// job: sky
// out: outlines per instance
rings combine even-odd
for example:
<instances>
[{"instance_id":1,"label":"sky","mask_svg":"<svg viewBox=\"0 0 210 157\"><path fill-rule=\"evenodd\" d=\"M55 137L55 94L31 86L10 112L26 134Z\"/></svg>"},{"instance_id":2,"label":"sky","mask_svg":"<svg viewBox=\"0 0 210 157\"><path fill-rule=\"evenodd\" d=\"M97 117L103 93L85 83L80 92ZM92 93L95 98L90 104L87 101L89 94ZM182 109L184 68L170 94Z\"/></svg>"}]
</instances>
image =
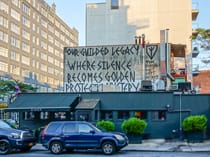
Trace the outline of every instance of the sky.
<instances>
[{"instance_id":1,"label":"sky","mask_svg":"<svg viewBox=\"0 0 210 157\"><path fill-rule=\"evenodd\" d=\"M85 17L86 7L86 3L99 3L107 1L105 0L44 0L51 6L53 2L56 4L56 12L59 17L72 28L74 28L73 27L77 29L79 33L79 46L85 46ZM194 21L193 27L201 28L210 29L210 0L192 0L193 2L193 6L196 6L199 10L199 14L195 23Z\"/></svg>"}]
</instances>

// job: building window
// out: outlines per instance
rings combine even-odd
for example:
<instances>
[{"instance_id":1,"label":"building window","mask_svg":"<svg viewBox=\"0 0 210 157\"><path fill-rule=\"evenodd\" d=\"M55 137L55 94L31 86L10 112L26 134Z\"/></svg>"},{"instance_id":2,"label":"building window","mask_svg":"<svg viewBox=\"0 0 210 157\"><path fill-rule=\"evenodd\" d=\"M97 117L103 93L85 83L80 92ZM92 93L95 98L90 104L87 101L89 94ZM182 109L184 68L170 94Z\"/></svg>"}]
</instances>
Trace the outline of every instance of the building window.
<instances>
[{"instance_id":1,"label":"building window","mask_svg":"<svg viewBox=\"0 0 210 157\"><path fill-rule=\"evenodd\" d=\"M16 65L10 65L10 72L13 74L20 75L20 67Z\"/></svg>"},{"instance_id":2,"label":"building window","mask_svg":"<svg viewBox=\"0 0 210 157\"><path fill-rule=\"evenodd\" d=\"M30 39L30 37L29 33L25 30L23 28L22 33L22 37L23 37L28 40ZM33 41L35 44L35 39L33 35Z\"/></svg>"},{"instance_id":3,"label":"building window","mask_svg":"<svg viewBox=\"0 0 210 157\"><path fill-rule=\"evenodd\" d=\"M0 71L8 72L8 64L0 61Z\"/></svg>"},{"instance_id":4,"label":"building window","mask_svg":"<svg viewBox=\"0 0 210 157\"><path fill-rule=\"evenodd\" d=\"M20 14L16 11L13 9L11 9L11 16L18 21L20 21Z\"/></svg>"},{"instance_id":5,"label":"building window","mask_svg":"<svg viewBox=\"0 0 210 157\"><path fill-rule=\"evenodd\" d=\"M66 119L66 112L55 112L54 114L54 118L60 120Z\"/></svg>"},{"instance_id":6,"label":"building window","mask_svg":"<svg viewBox=\"0 0 210 157\"><path fill-rule=\"evenodd\" d=\"M0 9L3 13L7 13L8 15L8 5L1 1L0 4Z\"/></svg>"},{"instance_id":7,"label":"building window","mask_svg":"<svg viewBox=\"0 0 210 157\"><path fill-rule=\"evenodd\" d=\"M147 119L147 112L145 111L135 111L134 115L135 115L136 118L145 119Z\"/></svg>"},{"instance_id":8,"label":"building window","mask_svg":"<svg viewBox=\"0 0 210 157\"><path fill-rule=\"evenodd\" d=\"M26 120L33 120L35 117L34 112L23 112L23 119Z\"/></svg>"},{"instance_id":9,"label":"building window","mask_svg":"<svg viewBox=\"0 0 210 157\"><path fill-rule=\"evenodd\" d=\"M20 41L14 37L11 37L11 42L10 40L11 45L15 47L20 48Z\"/></svg>"},{"instance_id":10,"label":"building window","mask_svg":"<svg viewBox=\"0 0 210 157\"><path fill-rule=\"evenodd\" d=\"M24 16L22 16L22 24L28 27L30 27L30 21Z\"/></svg>"},{"instance_id":11,"label":"building window","mask_svg":"<svg viewBox=\"0 0 210 157\"><path fill-rule=\"evenodd\" d=\"M20 61L20 57L19 53L17 53L13 51L12 50L10 54L11 56L10 57L11 59L16 61Z\"/></svg>"},{"instance_id":12,"label":"building window","mask_svg":"<svg viewBox=\"0 0 210 157\"><path fill-rule=\"evenodd\" d=\"M42 120L46 119L49 119L49 112L40 112L40 119L44 119Z\"/></svg>"},{"instance_id":13,"label":"building window","mask_svg":"<svg viewBox=\"0 0 210 157\"><path fill-rule=\"evenodd\" d=\"M22 76L28 78L30 77L30 71L25 69L23 69L22 72Z\"/></svg>"},{"instance_id":14,"label":"building window","mask_svg":"<svg viewBox=\"0 0 210 157\"><path fill-rule=\"evenodd\" d=\"M22 42L22 50L29 53L30 52L30 48L29 45L24 42Z\"/></svg>"},{"instance_id":15,"label":"building window","mask_svg":"<svg viewBox=\"0 0 210 157\"><path fill-rule=\"evenodd\" d=\"M111 9L118 9L119 7L119 0L111 0Z\"/></svg>"},{"instance_id":16,"label":"building window","mask_svg":"<svg viewBox=\"0 0 210 157\"><path fill-rule=\"evenodd\" d=\"M3 47L0 47L0 55L6 57L8 57L8 49Z\"/></svg>"},{"instance_id":17,"label":"building window","mask_svg":"<svg viewBox=\"0 0 210 157\"><path fill-rule=\"evenodd\" d=\"M101 119L103 120L106 119L104 120L109 120L113 119L113 112L111 111L102 111L101 114Z\"/></svg>"},{"instance_id":18,"label":"building window","mask_svg":"<svg viewBox=\"0 0 210 157\"><path fill-rule=\"evenodd\" d=\"M128 119L130 116L129 111L118 111L118 119L123 119L121 120L125 119Z\"/></svg>"},{"instance_id":19,"label":"building window","mask_svg":"<svg viewBox=\"0 0 210 157\"><path fill-rule=\"evenodd\" d=\"M5 17L1 16L0 17L0 25L6 28L8 28L8 21Z\"/></svg>"},{"instance_id":20,"label":"building window","mask_svg":"<svg viewBox=\"0 0 210 157\"><path fill-rule=\"evenodd\" d=\"M21 62L24 64L29 65L30 64L30 60L29 57L23 56L21 58Z\"/></svg>"},{"instance_id":21,"label":"building window","mask_svg":"<svg viewBox=\"0 0 210 157\"><path fill-rule=\"evenodd\" d=\"M166 120L166 111L153 111L152 114L152 120Z\"/></svg>"},{"instance_id":22,"label":"building window","mask_svg":"<svg viewBox=\"0 0 210 157\"><path fill-rule=\"evenodd\" d=\"M23 3L22 6L22 11L29 16L30 16L30 9L27 5Z\"/></svg>"},{"instance_id":23,"label":"building window","mask_svg":"<svg viewBox=\"0 0 210 157\"><path fill-rule=\"evenodd\" d=\"M4 32L0 31L0 40L4 41L4 42L8 43L8 34Z\"/></svg>"}]
</instances>

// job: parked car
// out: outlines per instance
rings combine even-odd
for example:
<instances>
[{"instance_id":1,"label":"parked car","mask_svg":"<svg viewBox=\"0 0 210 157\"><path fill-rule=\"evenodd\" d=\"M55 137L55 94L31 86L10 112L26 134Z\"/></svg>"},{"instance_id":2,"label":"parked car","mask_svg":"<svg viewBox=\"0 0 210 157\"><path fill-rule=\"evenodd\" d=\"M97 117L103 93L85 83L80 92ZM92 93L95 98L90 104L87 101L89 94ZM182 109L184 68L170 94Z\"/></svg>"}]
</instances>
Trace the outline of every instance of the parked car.
<instances>
[{"instance_id":1,"label":"parked car","mask_svg":"<svg viewBox=\"0 0 210 157\"><path fill-rule=\"evenodd\" d=\"M72 151L75 149L101 149L104 154L109 155L114 153L120 150L127 145L128 145L128 139L126 135L122 133L103 132L90 123L89 122L81 121L55 121L57 122L52 122L48 124L42 132L41 135L41 141L42 145L51 151L51 153L56 154L62 153L64 149L68 151Z\"/></svg>"},{"instance_id":2,"label":"parked car","mask_svg":"<svg viewBox=\"0 0 210 157\"><path fill-rule=\"evenodd\" d=\"M34 133L28 132L30 131L20 130L15 128L11 125L5 121L1 120L0 121L0 154L5 154L9 153L14 149L20 149L20 150L25 152L30 150L35 144L35 138L33 134Z\"/></svg>"}]
</instances>

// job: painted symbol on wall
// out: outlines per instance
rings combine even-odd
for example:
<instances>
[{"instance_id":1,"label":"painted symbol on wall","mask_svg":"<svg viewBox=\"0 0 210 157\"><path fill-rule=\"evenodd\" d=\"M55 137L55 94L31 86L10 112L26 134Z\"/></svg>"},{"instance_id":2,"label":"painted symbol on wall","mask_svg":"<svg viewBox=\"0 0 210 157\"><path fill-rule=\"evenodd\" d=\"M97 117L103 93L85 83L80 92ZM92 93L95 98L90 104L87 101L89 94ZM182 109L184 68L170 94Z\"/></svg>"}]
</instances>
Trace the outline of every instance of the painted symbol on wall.
<instances>
[{"instance_id":1,"label":"painted symbol on wall","mask_svg":"<svg viewBox=\"0 0 210 157\"><path fill-rule=\"evenodd\" d=\"M153 60L155 55L156 55L156 54L158 50L158 45L147 45L146 48L146 52L147 56L151 59L149 60Z\"/></svg>"}]
</instances>

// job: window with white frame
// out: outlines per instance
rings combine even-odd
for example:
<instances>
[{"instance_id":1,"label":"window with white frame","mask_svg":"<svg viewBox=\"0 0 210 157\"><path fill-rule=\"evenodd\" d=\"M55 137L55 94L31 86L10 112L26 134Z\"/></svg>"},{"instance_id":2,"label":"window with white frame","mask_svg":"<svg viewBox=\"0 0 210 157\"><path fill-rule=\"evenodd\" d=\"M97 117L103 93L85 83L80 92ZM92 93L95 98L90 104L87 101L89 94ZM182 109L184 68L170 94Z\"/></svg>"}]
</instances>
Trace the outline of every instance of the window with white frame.
<instances>
[{"instance_id":1,"label":"window with white frame","mask_svg":"<svg viewBox=\"0 0 210 157\"><path fill-rule=\"evenodd\" d=\"M30 8L24 3L22 3L22 11L29 16L30 16Z\"/></svg>"},{"instance_id":2,"label":"window with white frame","mask_svg":"<svg viewBox=\"0 0 210 157\"><path fill-rule=\"evenodd\" d=\"M48 67L48 73L53 74L54 74L54 69L52 67Z\"/></svg>"},{"instance_id":3,"label":"window with white frame","mask_svg":"<svg viewBox=\"0 0 210 157\"><path fill-rule=\"evenodd\" d=\"M0 10L5 13L8 14L8 5L5 3L1 1L0 2Z\"/></svg>"},{"instance_id":4,"label":"window with white frame","mask_svg":"<svg viewBox=\"0 0 210 157\"><path fill-rule=\"evenodd\" d=\"M53 37L52 36L48 34L48 41L52 43L53 43Z\"/></svg>"},{"instance_id":5,"label":"window with white frame","mask_svg":"<svg viewBox=\"0 0 210 157\"><path fill-rule=\"evenodd\" d=\"M55 55L59 57L60 57L60 54L58 50L56 48L55 51Z\"/></svg>"},{"instance_id":6,"label":"window with white frame","mask_svg":"<svg viewBox=\"0 0 210 157\"><path fill-rule=\"evenodd\" d=\"M59 28L60 28L60 24L56 19L55 21L55 25Z\"/></svg>"},{"instance_id":7,"label":"window with white frame","mask_svg":"<svg viewBox=\"0 0 210 157\"><path fill-rule=\"evenodd\" d=\"M55 39L55 46L60 47L60 42L59 41Z\"/></svg>"},{"instance_id":8,"label":"window with white frame","mask_svg":"<svg viewBox=\"0 0 210 157\"><path fill-rule=\"evenodd\" d=\"M0 25L6 28L8 28L8 21L5 17L1 16L0 17Z\"/></svg>"},{"instance_id":9,"label":"window with white frame","mask_svg":"<svg viewBox=\"0 0 210 157\"><path fill-rule=\"evenodd\" d=\"M14 37L12 36L10 40L11 40L10 43L11 45L15 47L20 48L20 41Z\"/></svg>"},{"instance_id":10,"label":"window with white frame","mask_svg":"<svg viewBox=\"0 0 210 157\"><path fill-rule=\"evenodd\" d=\"M0 40L5 42L8 43L8 34L2 31L0 31Z\"/></svg>"},{"instance_id":11,"label":"window with white frame","mask_svg":"<svg viewBox=\"0 0 210 157\"><path fill-rule=\"evenodd\" d=\"M20 14L18 12L11 8L11 17L12 17L18 21L20 21Z\"/></svg>"},{"instance_id":12,"label":"window with white frame","mask_svg":"<svg viewBox=\"0 0 210 157\"><path fill-rule=\"evenodd\" d=\"M54 33L54 30L53 25L52 27L49 23L48 25L48 30L52 33Z\"/></svg>"},{"instance_id":13,"label":"window with white frame","mask_svg":"<svg viewBox=\"0 0 210 157\"><path fill-rule=\"evenodd\" d=\"M41 42L41 46L43 49L47 49L47 45L46 42L42 41Z\"/></svg>"},{"instance_id":14,"label":"window with white frame","mask_svg":"<svg viewBox=\"0 0 210 157\"><path fill-rule=\"evenodd\" d=\"M60 62L56 59L54 60L55 62L55 64L58 68L60 66Z\"/></svg>"},{"instance_id":15,"label":"window with white frame","mask_svg":"<svg viewBox=\"0 0 210 157\"><path fill-rule=\"evenodd\" d=\"M17 6L18 7L19 7L20 1L21 0L11 0L13 5Z\"/></svg>"},{"instance_id":16,"label":"window with white frame","mask_svg":"<svg viewBox=\"0 0 210 157\"><path fill-rule=\"evenodd\" d=\"M10 65L10 72L13 74L20 75L20 67L16 65Z\"/></svg>"},{"instance_id":17,"label":"window with white frame","mask_svg":"<svg viewBox=\"0 0 210 157\"><path fill-rule=\"evenodd\" d=\"M22 16L22 24L28 27L30 27L30 22L28 18L24 16Z\"/></svg>"},{"instance_id":18,"label":"window with white frame","mask_svg":"<svg viewBox=\"0 0 210 157\"><path fill-rule=\"evenodd\" d=\"M46 28L47 28L47 22L43 19L41 19L41 25Z\"/></svg>"},{"instance_id":19,"label":"window with white frame","mask_svg":"<svg viewBox=\"0 0 210 157\"><path fill-rule=\"evenodd\" d=\"M22 29L22 37L23 37L28 40L30 40L30 36L28 32L24 29ZM34 35L33 37L33 42L35 42Z\"/></svg>"},{"instance_id":20,"label":"window with white frame","mask_svg":"<svg viewBox=\"0 0 210 157\"><path fill-rule=\"evenodd\" d=\"M41 36L46 39L47 39L47 33L43 30L41 30Z\"/></svg>"},{"instance_id":21,"label":"window with white frame","mask_svg":"<svg viewBox=\"0 0 210 157\"><path fill-rule=\"evenodd\" d=\"M8 63L2 62L0 60L0 71L8 72Z\"/></svg>"},{"instance_id":22,"label":"window with white frame","mask_svg":"<svg viewBox=\"0 0 210 157\"><path fill-rule=\"evenodd\" d=\"M0 47L0 55L6 57L8 57L8 49L3 47Z\"/></svg>"},{"instance_id":23,"label":"window with white frame","mask_svg":"<svg viewBox=\"0 0 210 157\"><path fill-rule=\"evenodd\" d=\"M8 72L8 63L5 63L0 61L0 71Z\"/></svg>"},{"instance_id":24,"label":"window with white frame","mask_svg":"<svg viewBox=\"0 0 210 157\"><path fill-rule=\"evenodd\" d=\"M53 47L49 45L48 46L48 51L53 54Z\"/></svg>"},{"instance_id":25,"label":"window with white frame","mask_svg":"<svg viewBox=\"0 0 210 157\"><path fill-rule=\"evenodd\" d=\"M53 64L54 62L54 61L53 57L49 56L48 57L48 62Z\"/></svg>"},{"instance_id":26,"label":"window with white frame","mask_svg":"<svg viewBox=\"0 0 210 157\"><path fill-rule=\"evenodd\" d=\"M30 76L30 71L26 69L22 69L22 77L24 77L29 78Z\"/></svg>"},{"instance_id":27,"label":"window with white frame","mask_svg":"<svg viewBox=\"0 0 210 157\"><path fill-rule=\"evenodd\" d=\"M30 65L30 61L29 57L23 56L21 57L21 61L23 64Z\"/></svg>"},{"instance_id":28,"label":"window with white frame","mask_svg":"<svg viewBox=\"0 0 210 157\"><path fill-rule=\"evenodd\" d=\"M42 71L47 72L47 66L45 64L41 64L40 68L41 70Z\"/></svg>"},{"instance_id":29,"label":"window with white frame","mask_svg":"<svg viewBox=\"0 0 210 157\"><path fill-rule=\"evenodd\" d=\"M28 53L30 52L30 47L27 43L23 42L22 43L22 50Z\"/></svg>"},{"instance_id":30,"label":"window with white frame","mask_svg":"<svg viewBox=\"0 0 210 157\"><path fill-rule=\"evenodd\" d=\"M60 33L56 30L55 31L55 35L59 38L60 37Z\"/></svg>"},{"instance_id":31,"label":"window with white frame","mask_svg":"<svg viewBox=\"0 0 210 157\"><path fill-rule=\"evenodd\" d=\"M20 57L19 53L15 52L16 51L11 51L10 54L11 56L10 57L11 59L16 61L20 61Z\"/></svg>"},{"instance_id":32,"label":"window with white frame","mask_svg":"<svg viewBox=\"0 0 210 157\"><path fill-rule=\"evenodd\" d=\"M20 27L17 25L13 23L11 23L11 31L15 33L20 34Z\"/></svg>"},{"instance_id":33,"label":"window with white frame","mask_svg":"<svg viewBox=\"0 0 210 157\"><path fill-rule=\"evenodd\" d=\"M47 59L47 55L45 53L41 52L40 55L41 59L46 61Z\"/></svg>"}]
</instances>

